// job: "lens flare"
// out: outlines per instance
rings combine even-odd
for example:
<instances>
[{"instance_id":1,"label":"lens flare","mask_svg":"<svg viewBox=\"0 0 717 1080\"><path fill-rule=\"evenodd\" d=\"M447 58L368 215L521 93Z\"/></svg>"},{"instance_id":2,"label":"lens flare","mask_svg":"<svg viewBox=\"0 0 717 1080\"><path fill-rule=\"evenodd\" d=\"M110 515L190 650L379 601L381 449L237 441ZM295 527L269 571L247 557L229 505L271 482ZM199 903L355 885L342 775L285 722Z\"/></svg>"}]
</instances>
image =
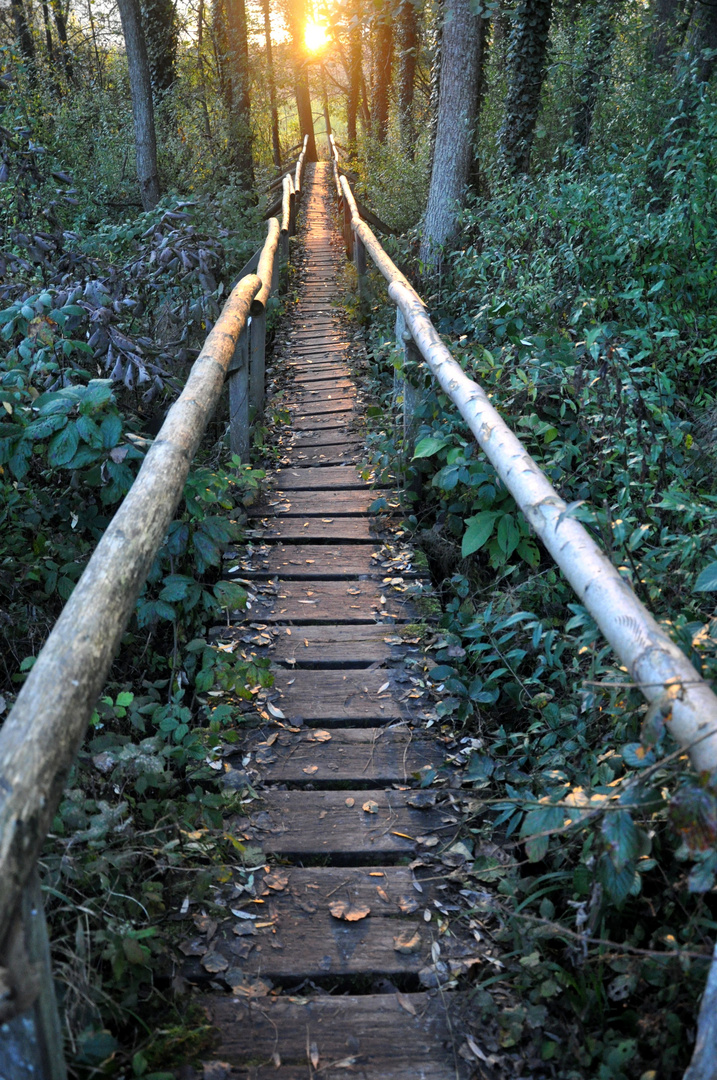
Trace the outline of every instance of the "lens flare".
<instances>
[{"instance_id":1,"label":"lens flare","mask_svg":"<svg viewBox=\"0 0 717 1080\"><path fill-rule=\"evenodd\" d=\"M328 41L327 30L325 26L315 22L309 22L306 26L304 36L305 45L308 50L312 52L318 51L326 45Z\"/></svg>"}]
</instances>

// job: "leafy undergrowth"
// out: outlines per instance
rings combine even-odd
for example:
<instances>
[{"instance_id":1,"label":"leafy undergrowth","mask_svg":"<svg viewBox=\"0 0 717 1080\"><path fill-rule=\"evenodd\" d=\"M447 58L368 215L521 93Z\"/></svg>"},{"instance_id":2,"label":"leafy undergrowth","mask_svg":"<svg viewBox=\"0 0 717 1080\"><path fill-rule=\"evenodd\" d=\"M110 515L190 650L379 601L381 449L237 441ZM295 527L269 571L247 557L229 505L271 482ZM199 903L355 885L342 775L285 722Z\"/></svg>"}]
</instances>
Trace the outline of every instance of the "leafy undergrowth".
<instances>
[{"instance_id":1,"label":"leafy undergrowth","mask_svg":"<svg viewBox=\"0 0 717 1080\"><path fill-rule=\"evenodd\" d=\"M220 413L210 426L203 450L191 470L180 507L152 567L53 825L40 867L74 1075L161 1076L196 1055L213 1038L200 1012L188 1008L174 947L178 914L211 904L232 875L241 880L248 855L223 832L223 814L241 803L242 791L224 781L221 746L236 741L247 703L271 683L267 661L211 644L208 628L247 602L243 585L223 579L223 552L242 537L247 507L255 500L264 473L230 457L226 416ZM0 154L14 181L0 196L3 242L0 264L0 715L5 714L109 520L131 485L149 446L218 313L233 278L264 233L259 213L233 185L196 192L191 203L167 196L156 211L83 232L62 195L72 181L26 120L12 131L0 127Z\"/></svg>"},{"instance_id":2,"label":"leafy undergrowth","mask_svg":"<svg viewBox=\"0 0 717 1080\"><path fill-rule=\"evenodd\" d=\"M428 642L439 722L463 744L464 783L475 812L466 829L471 858L461 872L474 906L466 913L500 945L499 963L482 966L471 989L472 1018L489 1036L472 1060L487 1050L497 1068L508 1053L522 1068L567 1078L677 1077L689 1059L699 999L717 926L717 780L695 773L666 730L670 701L649 709L530 529L446 397L416 371L408 372L421 391L415 457L404 465L404 499L414 540L423 548L444 604L437 637ZM714 616L717 495L713 480L717 277L713 257L717 220L713 183L717 110L706 100L694 125L668 131L660 143L506 187L494 177L493 193L464 212L461 249L451 254L451 275L428 300L434 320L463 367L483 385L564 498L705 678L717 675L717 620ZM395 386L391 317L377 283L370 330L375 406L371 409L373 465L388 468L402 459L401 386Z\"/></svg>"}]
</instances>

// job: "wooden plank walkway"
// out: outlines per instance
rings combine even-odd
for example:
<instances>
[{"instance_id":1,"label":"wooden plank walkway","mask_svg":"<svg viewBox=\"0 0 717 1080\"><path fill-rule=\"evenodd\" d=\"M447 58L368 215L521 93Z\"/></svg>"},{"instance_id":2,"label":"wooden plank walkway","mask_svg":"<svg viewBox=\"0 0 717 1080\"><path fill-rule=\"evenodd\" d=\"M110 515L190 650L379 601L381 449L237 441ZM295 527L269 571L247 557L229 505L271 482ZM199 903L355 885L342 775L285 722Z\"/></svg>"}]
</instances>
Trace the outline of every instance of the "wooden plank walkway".
<instances>
[{"instance_id":1,"label":"wooden plank walkway","mask_svg":"<svg viewBox=\"0 0 717 1080\"><path fill-rule=\"evenodd\" d=\"M350 343L343 318L331 305L343 265L343 253L329 200L329 167L321 162L308 172L302 206L304 258L298 301L286 330L283 363L294 379L283 404L292 416L282 467L274 473L265 502L253 512L250 545L235 555L227 570L251 586L251 608L241 622L221 634L273 659L275 683L263 707L264 725L253 731L237 755L225 760L227 786L239 790L248 778L258 795L227 828L258 864L251 886L239 888L225 923L195 921L200 934L195 949L188 945L187 976L221 991L204 999L220 1037L215 1060L205 1065L205 1076L296 1078L360 1076L364 1080L455 1080L466 1075L447 1004L453 995L438 985L459 968L467 950L437 916L449 895L425 854L453 844L459 823L452 806L450 783L422 791L416 778L443 765L442 745L420 725L428 707L409 624L417 619L412 597L422 584L407 558L388 558L381 539L392 520L393 492L373 490L357 469L361 460L360 413L348 360ZM380 496L387 498L388 513L372 514L369 507Z\"/></svg>"}]
</instances>

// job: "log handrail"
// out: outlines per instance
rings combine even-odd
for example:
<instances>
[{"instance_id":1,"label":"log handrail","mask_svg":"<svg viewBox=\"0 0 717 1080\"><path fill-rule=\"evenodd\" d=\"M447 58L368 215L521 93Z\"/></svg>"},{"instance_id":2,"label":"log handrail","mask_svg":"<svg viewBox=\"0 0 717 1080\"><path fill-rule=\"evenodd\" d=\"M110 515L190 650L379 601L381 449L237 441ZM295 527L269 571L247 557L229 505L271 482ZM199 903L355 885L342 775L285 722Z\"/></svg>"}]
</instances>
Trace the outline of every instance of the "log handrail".
<instances>
[{"instance_id":1,"label":"log handrail","mask_svg":"<svg viewBox=\"0 0 717 1080\"><path fill-rule=\"evenodd\" d=\"M247 263L190 372L183 391L172 406L129 491L97 545L72 594L49 635L0 732L0 948L5 990L0 997L0 1020L19 1024L35 998L18 981L26 976L4 969L5 960L23 933L22 902L89 721L141 589L181 499L189 469L226 382L229 386L231 450L241 449L243 461L248 456L250 404L257 415L263 407L266 306L271 293L278 288L281 224L271 217L264 244ZM52 1077L65 1077L64 1065L60 1060Z\"/></svg>"},{"instance_id":2,"label":"log handrail","mask_svg":"<svg viewBox=\"0 0 717 1080\"><path fill-rule=\"evenodd\" d=\"M484 390L464 373L437 332L420 296L394 263L361 216L347 178L340 177L339 213L343 213L348 256L354 255L359 276L359 288L364 287L366 251L387 282L389 296L401 314L408 339L459 412L519 507L553 558L648 702L661 704L669 731L688 753L695 769L713 771L717 766L717 696L636 595L582 524L570 515L570 509L488 399ZM332 142L334 169L338 169L338 153Z\"/></svg>"}]
</instances>

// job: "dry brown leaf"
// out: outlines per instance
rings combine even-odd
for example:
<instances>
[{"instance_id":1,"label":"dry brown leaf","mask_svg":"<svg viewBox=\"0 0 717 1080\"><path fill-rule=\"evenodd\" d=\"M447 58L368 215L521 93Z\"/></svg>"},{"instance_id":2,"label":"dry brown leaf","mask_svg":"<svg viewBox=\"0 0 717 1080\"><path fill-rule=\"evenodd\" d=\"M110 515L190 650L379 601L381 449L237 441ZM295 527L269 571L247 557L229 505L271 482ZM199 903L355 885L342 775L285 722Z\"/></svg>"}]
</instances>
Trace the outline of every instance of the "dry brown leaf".
<instances>
[{"instance_id":1,"label":"dry brown leaf","mask_svg":"<svg viewBox=\"0 0 717 1080\"><path fill-rule=\"evenodd\" d=\"M402 954L410 954L420 951L421 939L420 934L417 930L407 929L394 938L394 950Z\"/></svg>"},{"instance_id":2,"label":"dry brown leaf","mask_svg":"<svg viewBox=\"0 0 717 1080\"><path fill-rule=\"evenodd\" d=\"M420 836L416 838L416 842L424 846L429 848L437 846L439 842L438 838L434 836Z\"/></svg>"},{"instance_id":3,"label":"dry brown leaf","mask_svg":"<svg viewBox=\"0 0 717 1080\"><path fill-rule=\"evenodd\" d=\"M318 771L318 766L314 765L304 767L302 771L306 774L311 775Z\"/></svg>"},{"instance_id":4,"label":"dry brown leaf","mask_svg":"<svg viewBox=\"0 0 717 1080\"><path fill-rule=\"evenodd\" d=\"M373 800L369 800L363 804L362 808L364 812L372 814L377 814L379 811L379 807L377 803Z\"/></svg>"},{"instance_id":5,"label":"dry brown leaf","mask_svg":"<svg viewBox=\"0 0 717 1080\"><path fill-rule=\"evenodd\" d=\"M192 940L187 940L179 944L180 951L186 956L203 956L207 951L207 944L201 939L194 939Z\"/></svg>"},{"instance_id":6,"label":"dry brown leaf","mask_svg":"<svg viewBox=\"0 0 717 1080\"><path fill-rule=\"evenodd\" d=\"M412 1016L416 1016L416 1010L411 1000L399 991L397 991L396 995L398 1003L402 1009L403 1009Z\"/></svg>"},{"instance_id":7,"label":"dry brown leaf","mask_svg":"<svg viewBox=\"0 0 717 1080\"><path fill-rule=\"evenodd\" d=\"M275 731L268 736L266 743L268 746L272 746L278 737L279 733Z\"/></svg>"},{"instance_id":8,"label":"dry brown leaf","mask_svg":"<svg viewBox=\"0 0 717 1080\"><path fill-rule=\"evenodd\" d=\"M382 901L386 903L390 902L388 895L384 889L380 886L377 886L377 892Z\"/></svg>"},{"instance_id":9,"label":"dry brown leaf","mask_svg":"<svg viewBox=\"0 0 717 1080\"><path fill-rule=\"evenodd\" d=\"M416 911L419 907L418 901L411 897L405 895L400 897L398 902L399 908L403 914L410 914Z\"/></svg>"},{"instance_id":10,"label":"dry brown leaf","mask_svg":"<svg viewBox=\"0 0 717 1080\"><path fill-rule=\"evenodd\" d=\"M271 1059L273 1064L275 1068L281 1068L281 1059L279 1053L275 1050L272 1055Z\"/></svg>"},{"instance_id":11,"label":"dry brown leaf","mask_svg":"<svg viewBox=\"0 0 717 1080\"><path fill-rule=\"evenodd\" d=\"M355 804L355 799L351 797L347 797L345 800L345 805L350 808L352 808Z\"/></svg>"},{"instance_id":12,"label":"dry brown leaf","mask_svg":"<svg viewBox=\"0 0 717 1080\"><path fill-rule=\"evenodd\" d=\"M204 956L200 962L204 969L211 974L218 973L226 970L229 966L229 961L219 953L213 952Z\"/></svg>"},{"instance_id":13,"label":"dry brown leaf","mask_svg":"<svg viewBox=\"0 0 717 1080\"><path fill-rule=\"evenodd\" d=\"M311 741L315 741L323 743L331 740L332 736L328 731L322 730L317 730L312 733Z\"/></svg>"},{"instance_id":14,"label":"dry brown leaf","mask_svg":"<svg viewBox=\"0 0 717 1080\"><path fill-rule=\"evenodd\" d=\"M318 1068L319 1060L319 1053L317 1044L314 1042L312 1042L309 1049L309 1053L311 1064L314 1069Z\"/></svg>"},{"instance_id":15,"label":"dry brown leaf","mask_svg":"<svg viewBox=\"0 0 717 1080\"><path fill-rule=\"evenodd\" d=\"M270 874L266 875L263 880L263 884L270 889L277 891L282 891L288 884L290 875L282 873L279 871L275 871Z\"/></svg>"},{"instance_id":16,"label":"dry brown leaf","mask_svg":"<svg viewBox=\"0 0 717 1080\"><path fill-rule=\"evenodd\" d=\"M332 916L340 920L351 922L359 921L369 915L371 908L367 905L355 904L346 900L334 900L329 903L329 909Z\"/></svg>"},{"instance_id":17,"label":"dry brown leaf","mask_svg":"<svg viewBox=\"0 0 717 1080\"><path fill-rule=\"evenodd\" d=\"M282 710L268 702L267 708L272 717L279 719L285 719L285 715Z\"/></svg>"}]
</instances>

